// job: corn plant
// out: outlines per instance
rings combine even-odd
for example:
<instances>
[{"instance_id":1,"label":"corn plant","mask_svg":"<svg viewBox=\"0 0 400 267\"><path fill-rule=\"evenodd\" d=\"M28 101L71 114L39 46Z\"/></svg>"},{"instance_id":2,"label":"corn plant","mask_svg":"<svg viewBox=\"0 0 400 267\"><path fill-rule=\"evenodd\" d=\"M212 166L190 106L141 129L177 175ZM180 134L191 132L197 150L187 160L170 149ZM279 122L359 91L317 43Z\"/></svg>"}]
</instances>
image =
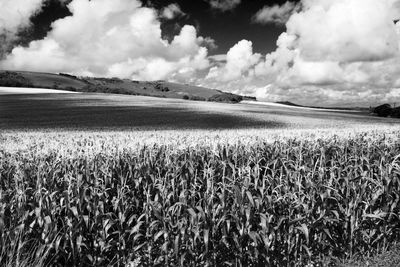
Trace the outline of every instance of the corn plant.
<instances>
[{"instance_id":1,"label":"corn plant","mask_svg":"<svg viewBox=\"0 0 400 267\"><path fill-rule=\"evenodd\" d=\"M369 256L388 249L400 239L400 146L397 131L390 134L372 132L356 134L348 137L336 136L313 138L287 137L268 142L261 138L253 139L239 138L234 142L218 137L200 139L196 142L170 143L155 140L153 144L137 142L133 145L121 137L102 135L88 136L72 133L68 142L63 137L55 143L50 137L41 137L25 146L14 149L0 145L0 266L15 266L107 266L305 266L309 264L325 264L334 259L342 260L361 255ZM12 143L18 136L4 136L1 140Z\"/></svg>"}]
</instances>

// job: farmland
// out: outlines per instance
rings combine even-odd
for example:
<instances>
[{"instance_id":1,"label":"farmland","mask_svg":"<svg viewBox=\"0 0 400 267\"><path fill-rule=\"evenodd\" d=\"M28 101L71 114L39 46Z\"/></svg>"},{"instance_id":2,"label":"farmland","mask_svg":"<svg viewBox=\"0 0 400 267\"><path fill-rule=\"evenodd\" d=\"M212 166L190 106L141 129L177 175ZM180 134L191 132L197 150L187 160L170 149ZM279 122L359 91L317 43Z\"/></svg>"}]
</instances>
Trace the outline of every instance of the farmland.
<instances>
[{"instance_id":1,"label":"farmland","mask_svg":"<svg viewBox=\"0 0 400 267\"><path fill-rule=\"evenodd\" d=\"M399 121L389 118L379 118L362 112L352 111L339 111L321 110L275 105L249 104L252 103L235 104L219 103L137 96L88 93L78 94L29 94L23 95L17 94L0 96L0 129L42 130L49 129L96 130L112 130L119 129L132 130L154 129L158 130L185 129L212 129L281 128L311 129L324 127L345 128L350 126L354 127L358 125L371 124L396 125Z\"/></svg>"},{"instance_id":2,"label":"farmland","mask_svg":"<svg viewBox=\"0 0 400 267\"><path fill-rule=\"evenodd\" d=\"M104 266L108 265L121 266L316 266L339 265L349 259L372 256L388 250L398 243L400 236L400 157L400 127L395 120L378 118L359 112L318 110L247 104L227 104L128 96L92 94L39 94L35 95L5 95L0 98L0 265L5 266Z\"/></svg>"},{"instance_id":3,"label":"farmland","mask_svg":"<svg viewBox=\"0 0 400 267\"><path fill-rule=\"evenodd\" d=\"M383 130L368 128L353 131L345 130L332 134L330 130L313 131L253 130L226 130L210 132L205 131L163 132L145 131L136 133L116 132L78 132L50 133L6 132L1 135L0 157L2 212L1 228L2 265L14 266L17 250L20 261L38 260L55 265L123 265L127 264L148 265L241 265L248 266L257 264L287 266L339 261L349 257L371 254L389 249L399 239L399 178L400 168L398 156L400 152L398 127L388 127ZM32 250L42 257L32 257Z\"/></svg>"}]
</instances>

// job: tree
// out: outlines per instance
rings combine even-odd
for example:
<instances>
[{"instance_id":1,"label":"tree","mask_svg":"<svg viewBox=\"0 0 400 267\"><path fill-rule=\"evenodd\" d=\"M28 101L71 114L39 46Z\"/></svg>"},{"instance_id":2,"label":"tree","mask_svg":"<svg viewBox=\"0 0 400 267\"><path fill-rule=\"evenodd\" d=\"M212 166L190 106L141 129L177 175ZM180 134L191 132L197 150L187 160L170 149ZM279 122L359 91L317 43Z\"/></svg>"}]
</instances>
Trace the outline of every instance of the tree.
<instances>
[{"instance_id":1,"label":"tree","mask_svg":"<svg viewBox=\"0 0 400 267\"><path fill-rule=\"evenodd\" d=\"M377 114L380 117L387 117L392 114L392 109L390 104L384 104L379 106L375 108L374 107L373 113Z\"/></svg>"}]
</instances>

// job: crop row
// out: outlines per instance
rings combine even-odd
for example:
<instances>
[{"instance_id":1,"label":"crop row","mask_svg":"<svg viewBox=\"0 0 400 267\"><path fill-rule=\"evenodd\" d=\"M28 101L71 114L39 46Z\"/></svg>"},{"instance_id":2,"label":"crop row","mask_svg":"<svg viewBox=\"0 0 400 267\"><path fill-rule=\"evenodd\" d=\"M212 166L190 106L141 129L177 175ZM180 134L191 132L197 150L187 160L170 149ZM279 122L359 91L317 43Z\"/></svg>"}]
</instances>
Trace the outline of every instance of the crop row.
<instances>
[{"instance_id":1,"label":"crop row","mask_svg":"<svg viewBox=\"0 0 400 267\"><path fill-rule=\"evenodd\" d=\"M17 265L24 261L28 264L36 263L63 266L145 265L172 266L303 266L309 264L322 264L359 255L367 255L386 250L400 238L400 146L395 139L389 141L381 134L371 138L360 135L353 138L332 138L313 141L290 139L267 143L259 142L250 147L242 144L220 144L211 149L207 147L189 147L175 150L165 145L144 146L139 150L103 151L89 157L71 148L67 155L56 150L38 153L0 151L0 265Z\"/></svg>"}]
</instances>

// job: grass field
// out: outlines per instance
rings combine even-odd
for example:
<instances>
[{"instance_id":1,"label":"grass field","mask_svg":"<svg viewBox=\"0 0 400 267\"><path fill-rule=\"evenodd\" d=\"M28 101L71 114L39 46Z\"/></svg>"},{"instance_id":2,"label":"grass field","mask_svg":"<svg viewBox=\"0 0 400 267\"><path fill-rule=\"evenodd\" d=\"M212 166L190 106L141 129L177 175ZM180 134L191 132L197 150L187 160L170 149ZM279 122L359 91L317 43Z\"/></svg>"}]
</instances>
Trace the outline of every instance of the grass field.
<instances>
[{"instance_id":1,"label":"grass field","mask_svg":"<svg viewBox=\"0 0 400 267\"><path fill-rule=\"evenodd\" d=\"M377 261L384 266L396 266L400 261L390 249L398 244L400 236L400 126L395 120L377 118L361 112L315 110L284 107L278 105L222 104L142 97L90 94L68 95L0 95L0 266L107 266L336 266L366 266Z\"/></svg>"}]
</instances>

